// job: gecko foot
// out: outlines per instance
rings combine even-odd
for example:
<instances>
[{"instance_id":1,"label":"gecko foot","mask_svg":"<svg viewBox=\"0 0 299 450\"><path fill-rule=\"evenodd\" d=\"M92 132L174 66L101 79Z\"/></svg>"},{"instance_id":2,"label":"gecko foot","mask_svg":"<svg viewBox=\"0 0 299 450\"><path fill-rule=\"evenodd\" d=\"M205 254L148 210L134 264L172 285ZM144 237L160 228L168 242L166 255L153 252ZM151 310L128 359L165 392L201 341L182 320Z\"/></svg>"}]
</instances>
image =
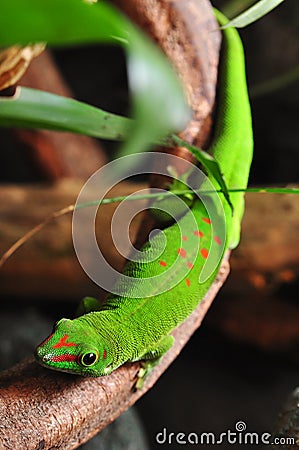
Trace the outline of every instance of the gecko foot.
<instances>
[{"instance_id":1,"label":"gecko foot","mask_svg":"<svg viewBox=\"0 0 299 450\"><path fill-rule=\"evenodd\" d=\"M143 387L145 379L156 365L160 362L163 356L172 346L174 342L173 336L168 335L163 338L155 348L147 352L140 358L142 361L141 366L142 366L138 373L137 378L138 378L134 388L139 389Z\"/></svg>"}]
</instances>

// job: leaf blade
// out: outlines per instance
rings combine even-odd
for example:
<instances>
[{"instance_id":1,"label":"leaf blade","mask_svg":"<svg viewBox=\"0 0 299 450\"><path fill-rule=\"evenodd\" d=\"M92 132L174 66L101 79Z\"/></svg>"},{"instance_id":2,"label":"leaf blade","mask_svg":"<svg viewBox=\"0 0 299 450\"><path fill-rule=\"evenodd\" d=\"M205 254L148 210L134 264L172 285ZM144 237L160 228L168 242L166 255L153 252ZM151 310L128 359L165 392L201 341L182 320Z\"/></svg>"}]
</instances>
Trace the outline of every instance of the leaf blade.
<instances>
[{"instance_id":1,"label":"leaf blade","mask_svg":"<svg viewBox=\"0 0 299 450\"><path fill-rule=\"evenodd\" d=\"M267 14L282 3L285 0L260 0L255 4L239 15L220 28L223 29L230 27L243 28L258 20Z\"/></svg>"},{"instance_id":2,"label":"leaf blade","mask_svg":"<svg viewBox=\"0 0 299 450\"><path fill-rule=\"evenodd\" d=\"M128 57L129 86L133 94L133 115L136 123L131 129L130 138L123 148L122 152L142 151L159 138L184 127L189 118L189 109L186 105L185 97L180 83L163 54L127 19L113 7L103 1L95 4L89 4L80 0L17 0L12 0L1 5L0 24L0 45L11 45L17 42L24 44L35 41L46 41L53 45L66 45L93 42L107 42L120 44L124 47ZM137 85L133 75L137 60L142 72L147 74L146 83ZM171 98L171 108L168 106Z\"/></svg>"},{"instance_id":3,"label":"leaf blade","mask_svg":"<svg viewBox=\"0 0 299 450\"><path fill-rule=\"evenodd\" d=\"M128 118L109 113L100 109L72 99L33 89L25 88L21 88L20 96L15 99L0 99L0 126L50 129L58 131L68 131L105 139L122 140L128 137L132 126L132 121Z\"/></svg>"},{"instance_id":4,"label":"leaf blade","mask_svg":"<svg viewBox=\"0 0 299 450\"><path fill-rule=\"evenodd\" d=\"M185 147L191 152L202 165L205 170L216 180L219 185L224 196L233 212L233 205L230 198L229 191L222 173L221 172L220 167L217 161L211 155L176 136L172 136L172 139L177 145Z\"/></svg>"}]
</instances>

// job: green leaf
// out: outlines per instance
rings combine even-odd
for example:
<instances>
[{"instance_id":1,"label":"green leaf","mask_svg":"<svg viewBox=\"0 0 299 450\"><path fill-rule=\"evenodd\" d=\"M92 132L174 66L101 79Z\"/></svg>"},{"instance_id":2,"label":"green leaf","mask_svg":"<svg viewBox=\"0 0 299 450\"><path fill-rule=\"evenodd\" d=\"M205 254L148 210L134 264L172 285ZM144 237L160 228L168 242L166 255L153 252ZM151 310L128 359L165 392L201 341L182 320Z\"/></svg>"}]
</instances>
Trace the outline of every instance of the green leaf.
<instances>
[{"instance_id":1,"label":"green leaf","mask_svg":"<svg viewBox=\"0 0 299 450\"><path fill-rule=\"evenodd\" d=\"M97 4L88 4L82 0L15 0L7 1L5 0L1 2L0 27L0 40L1 46L7 46L17 44L27 44L34 41L41 42L46 42L51 45L58 45L75 44L96 42L109 42L114 43L127 40L127 20L114 9L102 1Z\"/></svg>"},{"instance_id":2,"label":"green leaf","mask_svg":"<svg viewBox=\"0 0 299 450\"><path fill-rule=\"evenodd\" d=\"M0 27L0 47L15 44L26 44L30 42L46 42L52 45L71 45L95 42L109 42L123 46L128 56L128 66L129 84L133 97L132 101L135 123L131 130L129 138L121 152L122 154L145 150L148 145L172 132L182 130L189 119L189 109L186 105L185 97L180 84L169 63L156 46L152 43L127 19L113 7L102 0L95 4L89 4L81 0L12 0L1 2ZM59 102L51 104L51 115L58 106L57 115L62 114L63 106L70 115L68 123L62 122L61 129L69 130L71 120L77 123L77 131L89 133L87 123L91 110L84 111L81 107L81 119L76 108L69 108L69 104ZM24 104L20 106L19 112L15 111L15 120L20 120L21 115L25 113L28 124L32 113L32 123L36 113ZM57 123L53 124L50 114L47 122L45 108L44 127L57 129ZM78 124L82 119L82 125ZM11 114L10 120L14 119Z\"/></svg>"},{"instance_id":3,"label":"green leaf","mask_svg":"<svg viewBox=\"0 0 299 450\"><path fill-rule=\"evenodd\" d=\"M129 136L132 126L132 122L130 119L112 114L78 101L64 97L41 91L27 88L21 88L20 96L15 99L0 99L0 126L50 129L60 131L67 131L84 134L94 137L99 137L104 139L123 140Z\"/></svg>"},{"instance_id":4,"label":"green leaf","mask_svg":"<svg viewBox=\"0 0 299 450\"><path fill-rule=\"evenodd\" d=\"M176 136L172 136L171 138L174 142L176 144L180 146L185 147L191 152L202 165L209 175L213 177L218 183L225 198L233 211L233 206L229 195L229 191L222 173L221 172L220 167L218 163L211 155L204 151L192 145L187 142Z\"/></svg>"},{"instance_id":5,"label":"green leaf","mask_svg":"<svg viewBox=\"0 0 299 450\"><path fill-rule=\"evenodd\" d=\"M230 27L242 28L256 21L264 16L284 1L285 0L260 0L260 1L233 19L228 22L228 23L221 27L223 29Z\"/></svg>"}]
</instances>

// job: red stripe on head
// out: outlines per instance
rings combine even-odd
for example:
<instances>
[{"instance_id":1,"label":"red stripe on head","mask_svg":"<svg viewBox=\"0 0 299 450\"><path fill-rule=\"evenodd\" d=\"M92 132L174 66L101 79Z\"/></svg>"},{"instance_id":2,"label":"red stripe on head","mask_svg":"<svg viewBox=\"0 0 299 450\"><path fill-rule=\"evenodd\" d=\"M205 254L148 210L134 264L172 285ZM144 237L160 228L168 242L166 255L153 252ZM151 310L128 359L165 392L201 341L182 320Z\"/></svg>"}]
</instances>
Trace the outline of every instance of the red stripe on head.
<instances>
[{"instance_id":1,"label":"red stripe on head","mask_svg":"<svg viewBox=\"0 0 299 450\"><path fill-rule=\"evenodd\" d=\"M104 349L103 354L103 359L105 360L107 356L107 351L108 350Z\"/></svg>"},{"instance_id":2,"label":"red stripe on head","mask_svg":"<svg viewBox=\"0 0 299 450\"><path fill-rule=\"evenodd\" d=\"M73 342L66 342L69 336L70 335L65 334L62 338L61 337L57 344L53 345L52 348L59 348L66 347L77 346L77 344Z\"/></svg>"},{"instance_id":3,"label":"red stripe on head","mask_svg":"<svg viewBox=\"0 0 299 450\"><path fill-rule=\"evenodd\" d=\"M77 356L75 355L68 354L65 354L61 355L55 356L50 359L51 362L72 362L77 360Z\"/></svg>"}]
</instances>

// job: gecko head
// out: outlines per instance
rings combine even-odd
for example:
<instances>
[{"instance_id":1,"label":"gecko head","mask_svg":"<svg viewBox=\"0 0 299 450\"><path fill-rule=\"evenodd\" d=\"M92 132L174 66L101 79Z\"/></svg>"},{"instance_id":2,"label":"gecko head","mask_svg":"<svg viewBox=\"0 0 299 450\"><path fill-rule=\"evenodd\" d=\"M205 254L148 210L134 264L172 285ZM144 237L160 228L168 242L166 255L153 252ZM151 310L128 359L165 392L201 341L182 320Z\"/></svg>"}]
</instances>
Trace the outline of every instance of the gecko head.
<instances>
[{"instance_id":1,"label":"gecko head","mask_svg":"<svg viewBox=\"0 0 299 450\"><path fill-rule=\"evenodd\" d=\"M77 319L72 320L68 319L61 319L54 325L53 332L42 343L38 345L35 351L35 359L42 365L48 368L65 372L86 376L95 377L111 373L112 354L109 350L109 345L101 341L100 337L94 330L92 326Z\"/></svg>"}]
</instances>

